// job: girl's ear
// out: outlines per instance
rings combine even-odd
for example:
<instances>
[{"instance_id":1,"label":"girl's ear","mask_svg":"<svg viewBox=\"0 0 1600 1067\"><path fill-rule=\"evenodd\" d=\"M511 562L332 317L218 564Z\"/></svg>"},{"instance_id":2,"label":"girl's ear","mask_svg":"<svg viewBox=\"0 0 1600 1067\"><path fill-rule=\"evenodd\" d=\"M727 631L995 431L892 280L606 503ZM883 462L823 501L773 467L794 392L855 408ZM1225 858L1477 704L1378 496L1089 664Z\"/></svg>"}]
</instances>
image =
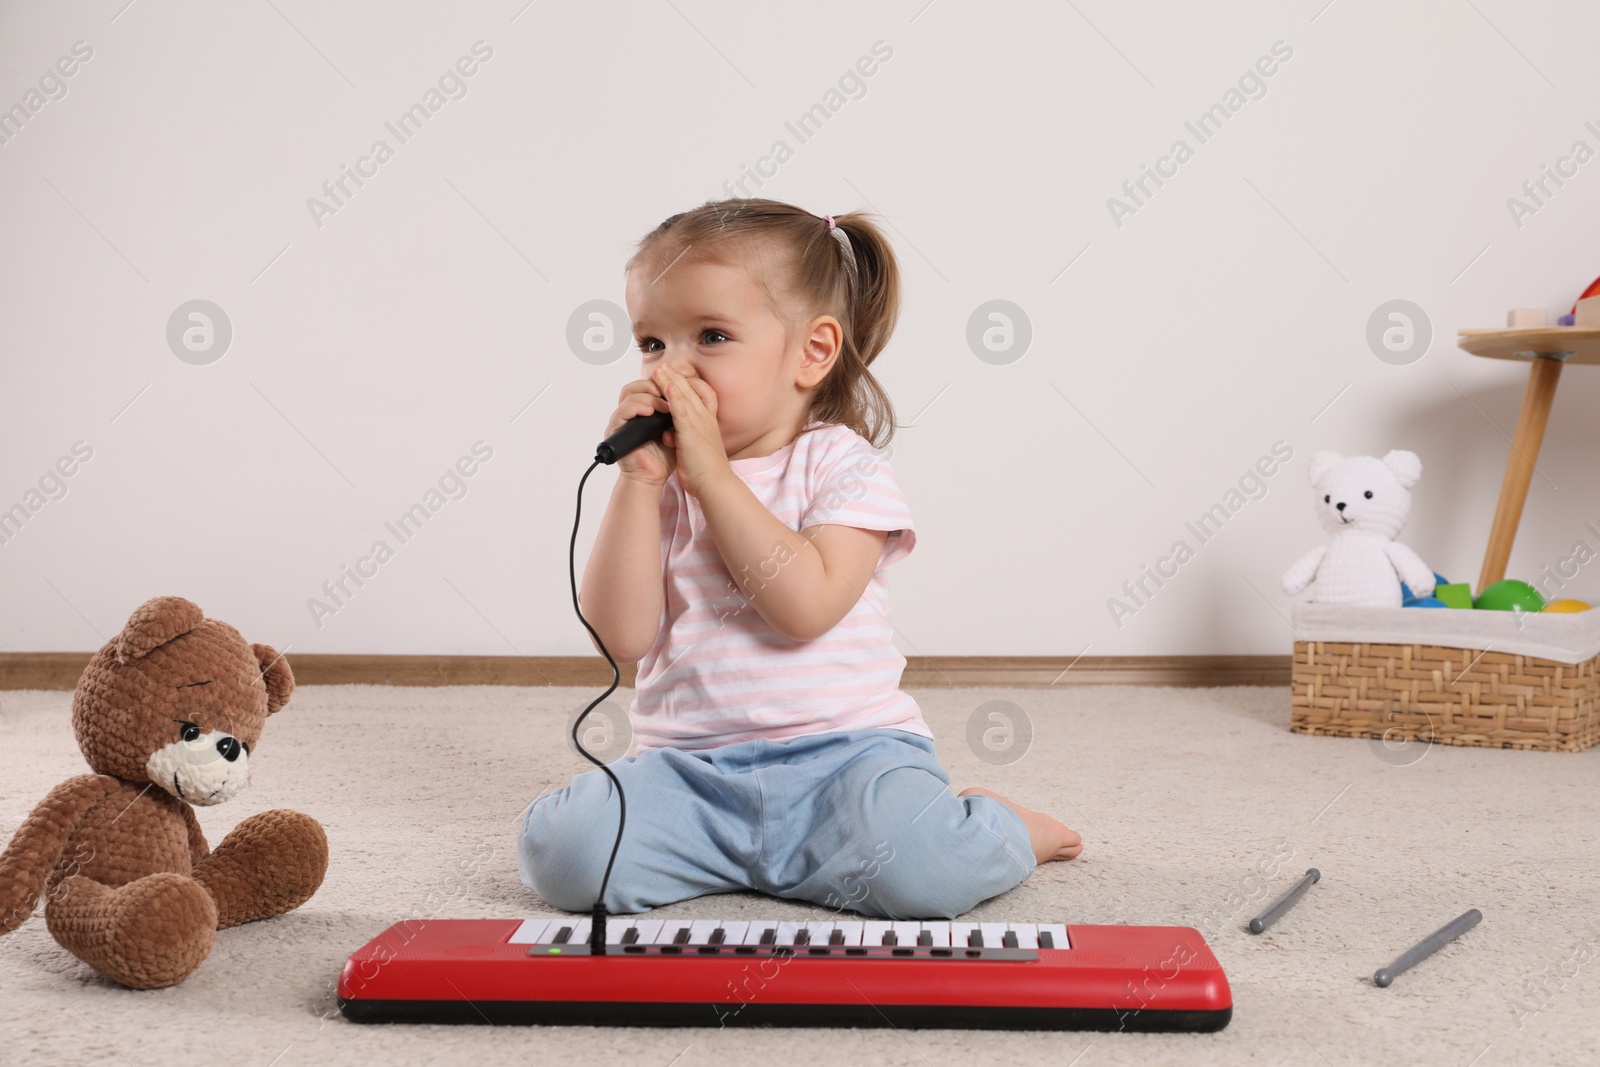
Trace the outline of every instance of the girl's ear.
<instances>
[{"instance_id":1,"label":"girl's ear","mask_svg":"<svg viewBox=\"0 0 1600 1067\"><path fill-rule=\"evenodd\" d=\"M250 645L251 650L256 653L256 662L261 664L261 680L267 683L267 714L272 715L282 709L294 691L294 672L289 669L289 662L270 645Z\"/></svg>"},{"instance_id":2,"label":"girl's ear","mask_svg":"<svg viewBox=\"0 0 1600 1067\"><path fill-rule=\"evenodd\" d=\"M796 385L803 389L810 389L821 383L831 371L842 353L843 331L838 319L831 315L823 315L816 318L807 326Z\"/></svg>"}]
</instances>

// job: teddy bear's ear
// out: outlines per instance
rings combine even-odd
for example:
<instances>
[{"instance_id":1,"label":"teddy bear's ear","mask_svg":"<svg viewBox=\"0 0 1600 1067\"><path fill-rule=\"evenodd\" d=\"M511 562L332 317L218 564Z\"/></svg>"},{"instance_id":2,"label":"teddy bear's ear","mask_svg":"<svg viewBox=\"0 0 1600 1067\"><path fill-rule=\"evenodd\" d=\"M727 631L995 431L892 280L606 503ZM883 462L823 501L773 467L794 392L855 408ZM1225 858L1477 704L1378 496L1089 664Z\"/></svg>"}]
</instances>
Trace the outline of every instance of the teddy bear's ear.
<instances>
[{"instance_id":1,"label":"teddy bear's ear","mask_svg":"<svg viewBox=\"0 0 1600 1067\"><path fill-rule=\"evenodd\" d=\"M123 663L142 657L155 648L197 627L204 619L202 610L194 603L184 598L175 596L161 596L149 600L137 608L117 640L117 661Z\"/></svg>"},{"instance_id":2,"label":"teddy bear's ear","mask_svg":"<svg viewBox=\"0 0 1600 1067\"><path fill-rule=\"evenodd\" d=\"M1392 471L1403 488L1409 488L1420 479L1422 468L1420 459L1415 453L1404 450L1392 450L1383 457L1382 462Z\"/></svg>"},{"instance_id":3,"label":"teddy bear's ear","mask_svg":"<svg viewBox=\"0 0 1600 1067\"><path fill-rule=\"evenodd\" d=\"M268 696L268 715L274 714L286 705L295 687L294 679L287 660L270 646L258 643L251 646L261 668L263 680L266 684Z\"/></svg>"},{"instance_id":4,"label":"teddy bear's ear","mask_svg":"<svg viewBox=\"0 0 1600 1067\"><path fill-rule=\"evenodd\" d=\"M1314 486L1328 470L1343 461L1343 457L1335 451L1329 450L1323 450L1317 452L1312 456L1308 466L1308 479Z\"/></svg>"}]
</instances>

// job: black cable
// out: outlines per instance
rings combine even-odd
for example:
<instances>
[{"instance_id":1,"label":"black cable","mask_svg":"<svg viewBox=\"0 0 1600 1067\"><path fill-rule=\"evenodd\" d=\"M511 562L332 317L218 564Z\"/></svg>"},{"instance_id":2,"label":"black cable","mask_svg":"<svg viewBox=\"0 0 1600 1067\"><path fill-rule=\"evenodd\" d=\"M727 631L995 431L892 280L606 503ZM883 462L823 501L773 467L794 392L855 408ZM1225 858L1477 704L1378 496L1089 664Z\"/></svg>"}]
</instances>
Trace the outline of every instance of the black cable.
<instances>
[{"instance_id":1,"label":"black cable","mask_svg":"<svg viewBox=\"0 0 1600 1067\"><path fill-rule=\"evenodd\" d=\"M592 910L592 922L590 934L590 952L595 955L605 955L605 923L606 913L603 900L622 837L626 814L626 801L620 782L606 764L584 749L579 739L579 731L584 718L620 686L620 669L599 636L583 615L579 605L575 566L575 549L580 520L584 486L589 476L602 462L597 458L583 475L578 486L573 530L569 547L569 574L574 611L611 667L613 674L612 684L585 708L574 723L572 735L573 743L584 757L604 771L616 788L620 806L619 827L603 877L598 896Z\"/></svg>"}]
</instances>

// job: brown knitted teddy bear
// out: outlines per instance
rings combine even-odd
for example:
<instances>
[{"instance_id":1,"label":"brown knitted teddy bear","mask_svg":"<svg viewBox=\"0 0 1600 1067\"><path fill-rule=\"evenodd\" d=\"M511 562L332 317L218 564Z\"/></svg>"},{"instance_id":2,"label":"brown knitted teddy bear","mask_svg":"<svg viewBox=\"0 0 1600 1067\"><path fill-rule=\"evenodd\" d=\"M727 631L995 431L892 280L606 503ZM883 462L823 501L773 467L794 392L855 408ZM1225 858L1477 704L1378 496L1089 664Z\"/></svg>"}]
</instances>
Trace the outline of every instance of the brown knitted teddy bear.
<instances>
[{"instance_id":1,"label":"brown knitted teddy bear","mask_svg":"<svg viewBox=\"0 0 1600 1067\"><path fill-rule=\"evenodd\" d=\"M211 851L190 805L220 804L244 788L265 720L284 706L295 688L288 662L267 645L247 643L232 625L204 617L200 607L180 596L152 598L135 611L124 630L97 652L79 680L73 699L73 724L79 746L94 773L74 777L53 789L23 823L0 858L0 936L28 920L42 891L48 928L59 944L111 979L138 990L173 985L190 975L208 956L217 930L285 913L307 901L321 884L327 867L327 838L315 819L292 810L270 810L246 818Z\"/></svg>"}]
</instances>

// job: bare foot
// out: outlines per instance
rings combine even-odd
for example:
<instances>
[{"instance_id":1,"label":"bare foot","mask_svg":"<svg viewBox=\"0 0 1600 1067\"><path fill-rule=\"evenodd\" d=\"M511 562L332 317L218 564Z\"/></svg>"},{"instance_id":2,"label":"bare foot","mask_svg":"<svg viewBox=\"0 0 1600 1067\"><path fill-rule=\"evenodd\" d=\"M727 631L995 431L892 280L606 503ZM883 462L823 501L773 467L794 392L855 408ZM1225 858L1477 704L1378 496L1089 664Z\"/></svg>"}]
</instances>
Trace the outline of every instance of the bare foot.
<instances>
[{"instance_id":1,"label":"bare foot","mask_svg":"<svg viewBox=\"0 0 1600 1067\"><path fill-rule=\"evenodd\" d=\"M1049 815L1024 808L1004 797L985 788L972 787L962 791L959 796L975 794L989 797L999 800L1018 814L1027 826L1036 863L1072 859L1082 852L1081 836Z\"/></svg>"}]
</instances>

